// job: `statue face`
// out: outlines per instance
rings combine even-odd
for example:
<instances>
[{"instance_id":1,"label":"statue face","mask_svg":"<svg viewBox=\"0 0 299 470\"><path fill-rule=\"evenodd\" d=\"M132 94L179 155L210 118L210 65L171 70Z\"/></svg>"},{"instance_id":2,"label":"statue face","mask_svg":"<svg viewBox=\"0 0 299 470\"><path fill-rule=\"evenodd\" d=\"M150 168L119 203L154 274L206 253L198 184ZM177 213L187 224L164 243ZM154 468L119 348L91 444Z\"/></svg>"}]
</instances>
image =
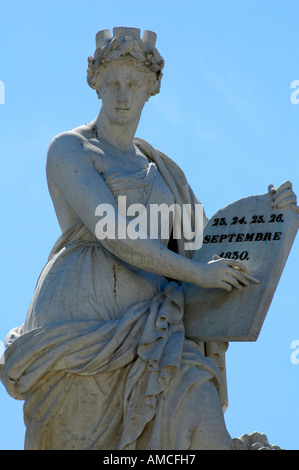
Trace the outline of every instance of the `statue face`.
<instances>
[{"instance_id":1,"label":"statue face","mask_svg":"<svg viewBox=\"0 0 299 470\"><path fill-rule=\"evenodd\" d=\"M102 100L102 107L101 112L105 114L106 118L111 122L116 124L123 125L134 123L139 120L144 105L148 98L148 94L145 74L141 71L136 70L133 66L117 63L119 64L112 64L104 74L100 91Z\"/></svg>"}]
</instances>

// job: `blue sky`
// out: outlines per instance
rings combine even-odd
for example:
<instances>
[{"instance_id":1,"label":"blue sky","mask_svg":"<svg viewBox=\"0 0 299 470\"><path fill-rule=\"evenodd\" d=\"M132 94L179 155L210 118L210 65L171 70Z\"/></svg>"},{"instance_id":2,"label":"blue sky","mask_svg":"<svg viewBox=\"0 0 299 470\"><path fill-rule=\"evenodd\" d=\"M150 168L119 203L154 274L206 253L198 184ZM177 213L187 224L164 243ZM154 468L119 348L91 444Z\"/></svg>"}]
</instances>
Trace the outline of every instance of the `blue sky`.
<instances>
[{"instance_id":1,"label":"blue sky","mask_svg":"<svg viewBox=\"0 0 299 470\"><path fill-rule=\"evenodd\" d=\"M287 179L291 179L295 191L299 193L298 151L299 141L299 105L291 103L291 83L299 78L298 48L299 32L298 25L299 3L295 0L153 0L149 2L114 0L48 0L32 1L0 0L0 80L5 86L5 104L0 104L0 163L2 228L1 232L2 260L0 311L0 341L4 339L10 328L23 324L38 276L60 231L48 192L45 175L46 152L50 141L56 134L90 121L97 115L100 103L86 82L87 57L94 54L95 35L98 30L120 26L132 26L155 31L158 36L157 46L165 61L161 92L146 104L137 134L167 154L181 166L210 218L220 208L240 198L266 192L268 184L278 185ZM233 438L256 430L265 433L271 442L287 449L299 449L298 420L299 365L291 362L291 343L299 338L299 318L297 294L299 287L297 266L299 246L296 239L258 340L254 343L231 343L227 355L229 407L225 415L227 427ZM22 403L8 396L4 388L0 385L0 449L22 449L24 438Z\"/></svg>"}]
</instances>

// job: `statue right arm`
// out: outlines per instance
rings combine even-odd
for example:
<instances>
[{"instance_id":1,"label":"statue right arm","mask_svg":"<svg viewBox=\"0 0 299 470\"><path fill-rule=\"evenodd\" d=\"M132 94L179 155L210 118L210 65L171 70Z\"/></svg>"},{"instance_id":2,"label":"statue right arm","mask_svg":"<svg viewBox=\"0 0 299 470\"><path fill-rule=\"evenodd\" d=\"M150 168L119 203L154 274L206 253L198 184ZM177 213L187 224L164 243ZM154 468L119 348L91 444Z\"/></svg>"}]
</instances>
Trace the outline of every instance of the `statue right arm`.
<instances>
[{"instance_id":1,"label":"statue right arm","mask_svg":"<svg viewBox=\"0 0 299 470\"><path fill-rule=\"evenodd\" d=\"M48 153L47 162L47 176L49 183L54 182L59 188L65 199L73 210L92 234L96 236L96 226L98 219L95 214L97 206L103 203L112 205L117 221L118 219L118 210L114 197L103 179L95 169L93 163L93 158L97 152L101 154L101 149L90 144L88 140L75 133L69 132L58 136L51 142ZM242 263L230 260L219 260L206 264L195 262L169 250L157 241L149 238L132 240L127 237L123 239L106 239L100 241L106 249L125 262L142 269L170 278L193 283L203 287L219 287L229 291L234 287L241 288L240 282L244 285L249 285L247 277L248 271ZM237 270L232 268L237 266Z\"/></svg>"}]
</instances>

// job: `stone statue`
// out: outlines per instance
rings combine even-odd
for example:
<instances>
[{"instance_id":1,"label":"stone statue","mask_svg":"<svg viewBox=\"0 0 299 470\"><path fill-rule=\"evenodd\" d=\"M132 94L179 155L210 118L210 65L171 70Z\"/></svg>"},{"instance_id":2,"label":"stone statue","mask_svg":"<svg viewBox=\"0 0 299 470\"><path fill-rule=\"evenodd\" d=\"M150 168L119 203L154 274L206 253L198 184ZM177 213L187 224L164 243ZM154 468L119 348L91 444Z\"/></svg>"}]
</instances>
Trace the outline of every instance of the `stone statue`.
<instances>
[{"instance_id":1,"label":"stone statue","mask_svg":"<svg viewBox=\"0 0 299 470\"><path fill-rule=\"evenodd\" d=\"M242 261L229 259L214 259L206 263L194 262L188 233L194 233L198 216L203 227L207 224L207 218L180 168L168 157L135 135L143 107L150 97L159 92L164 62L155 46L156 34L146 30L141 40L139 30L134 28L114 28L112 37L109 30L97 32L95 55L89 59L87 81L101 100L99 115L91 122L56 136L50 144L47 159L47 173L48 185L62 233L51 251L48 261L41 273L24 324L8 333L6 341L5 363L0 371L2 381L11 397L24 401L24 418L26 426L25 449L232 449L236 447L226 428L223 413L227 405L224 356L227 344L223 342L196 342L186 337L183 323L184 307L182 281L206 288L219 288L229 292L258 282ZM179 221L176 213L157 224L155 237L150 237L151 209L162 203L183 211ZM295 208L296 200L290 183L286 182L273 192L273 203L279 207L290 205ZM181 237L175 235L181 227ZM119 202L126 204L126 211Z\"/></svg>"}]
</instances>

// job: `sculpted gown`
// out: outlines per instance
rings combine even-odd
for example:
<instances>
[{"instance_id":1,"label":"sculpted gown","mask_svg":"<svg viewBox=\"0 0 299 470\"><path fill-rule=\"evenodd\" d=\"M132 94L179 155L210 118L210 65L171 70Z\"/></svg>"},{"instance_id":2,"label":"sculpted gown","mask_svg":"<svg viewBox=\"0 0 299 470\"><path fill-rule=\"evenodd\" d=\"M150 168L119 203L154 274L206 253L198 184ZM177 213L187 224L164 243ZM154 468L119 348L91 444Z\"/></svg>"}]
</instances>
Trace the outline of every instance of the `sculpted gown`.
<instances>
[{"instance_id":1,"label":"sculpted gown","mask_svg":"<svg viewBox=\"0 0 299 470\"><path fill-rule=\"evenodd\" d=\"M208 440L214 439L216 447L229 449L230 439L225 428L221 406L225 407L226 397L224 357L225 345L213 343L197 344L185 337L183 321L184 300L181 286L177 283L126 264L108 251L104 243L96 239L83 224L78 224L58 239L41 274L24 325L9 332L6 342L5 366L1 369L1 378L9 393L14 397L24 401L24 418L26 426L25 449L188 449L205 448ZM192 203L197 202L181 170L167 157L138 138L135 143L149 159L148 168L130 175L114 174L105 180L115 199L118 195L126 196L128 205L141 202L147 209L152 204ZM183 244L178 239L178 251L186 256L193 255L184 251ZM169 240L160 239L160 243L167 245Z\"/></svg>"}]
</instances>

